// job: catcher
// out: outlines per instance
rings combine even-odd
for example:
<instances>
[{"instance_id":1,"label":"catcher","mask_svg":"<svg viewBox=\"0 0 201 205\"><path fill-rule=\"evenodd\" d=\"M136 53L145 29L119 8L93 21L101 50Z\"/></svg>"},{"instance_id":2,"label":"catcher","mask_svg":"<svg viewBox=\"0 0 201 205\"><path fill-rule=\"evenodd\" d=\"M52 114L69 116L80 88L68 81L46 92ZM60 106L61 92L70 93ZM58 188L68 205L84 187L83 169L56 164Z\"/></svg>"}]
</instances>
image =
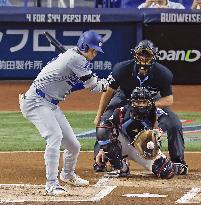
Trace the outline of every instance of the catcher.
<instances>
[{"instance_id":1,"label":"catcher","mask_svg":"<svg viewBox=\"0 0 201 205\"><path fill-rule=\"evenodd\" d=\"M161 131L158 129L154 129L157 125L157 119L162 115L167 115L162 109L156 109L150 93L146 88L141 87L137 87L132 93L128 104L121 108L117 108L109 119L97 126L97 140L101 148L97 154L95 150L96 165L106 167L106 160L108 159L114 169L118 171L114 172L120 177L128 176L130 172L128 164L125 157L138 163L148 170L153 172L158 177L164 179L169 179L176 175L182 174L184 170L182 169L188 169L182 163L174 163L167 158L160 150L160 145Z\"/></svg>"}]
</instances>

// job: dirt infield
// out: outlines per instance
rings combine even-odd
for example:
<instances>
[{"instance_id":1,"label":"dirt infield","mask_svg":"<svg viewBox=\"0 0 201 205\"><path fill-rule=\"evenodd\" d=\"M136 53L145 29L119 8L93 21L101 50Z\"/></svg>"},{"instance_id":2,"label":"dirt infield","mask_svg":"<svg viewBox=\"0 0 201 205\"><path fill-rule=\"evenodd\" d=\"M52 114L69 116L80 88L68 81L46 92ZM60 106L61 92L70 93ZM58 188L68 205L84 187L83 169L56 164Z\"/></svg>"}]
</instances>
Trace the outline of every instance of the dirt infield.
<instances>
[{"instance_id":1,"label":"dirt infield","mask_svg":"<svg viewBox=\"0 0 201 205\"><path fill-rule=\"evenodd\" d=\"M174 111L190 111L201 112L201 105L200 101L201 97L201 85L187 86L183 86L177 85L179 86L173 86L174 98L174 103L173 107L172 107ZM19 111L18 100L18 94L25 92L28 88L31 82L23 81L2 81L0 84L0 111ZM84 91L75 92L68 97L67 97L65 101L60 104L62 109L67 111L70 110L75 110L79 111L88 110L93 111L97 110L98 105L100 97L100 94L95 94L90 92L86 90L82 90Z\"/></svg>"},{"instance_id":2,"label":"dirt infield","mask_svg":"<svg viewBox=\"0 0 201 205\"><path fill-rule=\"evenodd\" d=\"M131 162L131 176L128 178L115 179L117 178L103 178L103 173L94 173L92 169L92 161L93 157L92 153L87 152L85 153L82 152L79 156L77 173L90 181L90 186L86 188L76 188L69 186L65 186L65 187L69 193L64 197L50 197L44 196L44 189L40 186L31 188L26 185L23 189L23 187L17 189L12 186L7 185L6 187L0 184L0 200L5 202L8 198L19 201L25 199L29 201L29 202L23 204L46 204L50 205L57 204L92 204L94 203L103 205L114 204L125 205L129 204L138 205L162 204L169 205L173 204L188 192L192 190L192 188L197 189L197 194L193 199L189 200L188 204L195 203L201 204L201 163L196 163L201 161L201 155L198 153L186 153L186 160L188 161L190 169L189 175L183 176L177 176L169 180L163 180L155 178L153 175L143 170L140 166L135 163ZM45 183L44 176L45 172L43 164L43 153L25 153L0 153L0 167L1 165L0 180L1 184L28 184L40 185ZM156 198L145 198L146 194L138 198L131 198L122 195L135 194L142 194L144 193L155 194Z\"/></svg>"},{"instance_id":3,"label":"dirt infield","mask_svg":"<svg viewBox=\"0 0 201 205\"><path fill-rule=\"evenodd\" d=\"M43 153L13 153L0 153L0 203L5 204L10 200L10 204L16 204L12 201L18 201L18 204L46 204L50 205L61 204L95 204L107 205L113 204L117 205L138 204L138 205L145 204L162 204L169 205L184 202L190 204L194 203L201 204L201 153L186 153L185 159L189 165L189 175L185 176L178 176L170 180L161 180L156 178L151 174L145 171L135 163L131 163L131 177L124 179L113 179L103 178L103 174L94 173L92 167L93 157L92 153L81 153L79 159L77 169L77 173L81 176L89 180L91 185L87 188L73 188L67 185L68 195L62 198L49 197L43 196L44 189L39 186L31 186L26 184L36 185L40 185L45 183L45 173L44 168ZM190 111L201 112L201 86L173 86L174 96L174 102L173 111ZM18 100L18 93L26 91L31 82L0 82L0 111L19 111ZM61 103L61 108L67 111L73 110L82 111L87 110L96 111L101 94L92 94L88 91L81 91L72 94L65 102ZM130 194L139 194L137 198ZM147 198L147 196L154 196L154 198ZM25 184L20 186L14 184ZM24 199L27 202L21 203ZM2 185L4 184L13 184L11 185Z\"/></svg>"}]
</instances>

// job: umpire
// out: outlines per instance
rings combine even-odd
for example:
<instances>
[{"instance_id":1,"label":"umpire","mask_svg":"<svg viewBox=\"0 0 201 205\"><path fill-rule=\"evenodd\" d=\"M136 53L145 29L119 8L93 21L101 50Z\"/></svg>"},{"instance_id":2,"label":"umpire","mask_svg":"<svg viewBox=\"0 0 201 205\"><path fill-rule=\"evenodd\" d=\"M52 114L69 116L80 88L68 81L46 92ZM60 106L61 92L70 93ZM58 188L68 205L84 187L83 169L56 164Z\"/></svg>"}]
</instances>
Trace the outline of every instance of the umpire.
<instances>
[{"instance_id":1,"label":"umpire","mask_svg":"<svg viewBox=\"0 0 201 205\"><path fill-rule=\"evenodd\" d=\"M167 132L168 138L168 148L170 157L173 162L177 163L181 163L187 166L186 162L184 160L184 142L182 129L182 125L177 115L171 111L169 107L173 104L173 100L172 85L173 75L169 69L155 61L158 59L158 53L152 42L148 40L142 40L132 51L134 59L117 63L114 67L112 72L108 79L109 79L109 86L106 92L103 93L100 100L99 106L96 117L94 121L96 125L100 124L104 124L104 121L109 118L112 114L115 108L123 106L126 104L126 100L130 97L133 89L137 87L146 87L151 93L157 108L162 108L163 112L158 119L158 126L165 132ZM100 146L96 142L94 149L95 157ZM95 171L101 171L96 163L94 167ZM188 170L181 174L187 174Z\"/></svg>"}]
</instances>

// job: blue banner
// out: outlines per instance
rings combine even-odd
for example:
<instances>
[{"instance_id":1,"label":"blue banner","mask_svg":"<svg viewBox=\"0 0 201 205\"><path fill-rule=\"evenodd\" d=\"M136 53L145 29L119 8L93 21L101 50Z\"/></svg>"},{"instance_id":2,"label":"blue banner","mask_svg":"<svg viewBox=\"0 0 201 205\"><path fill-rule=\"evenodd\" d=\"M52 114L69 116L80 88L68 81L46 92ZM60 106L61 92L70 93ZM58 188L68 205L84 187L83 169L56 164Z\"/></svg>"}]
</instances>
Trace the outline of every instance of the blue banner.
<instances>
[{"instance_id":1,"label":"blue banner","mask_svg":"<svg viewBox=\"0 0 201 205\"><path fill-rule=\"evenodd\" d=\"M142 22L143 16L139 10L127 9L126 10L120 8L112 9L107 9L79 8L73 9L67 8L61 9L63 8L21 8L15 7L17 8L7 7L0 7L0 22L23 22L46 23L89 23L112 22Z\"/></svg>"},{"instance_id":2,"label":"blue banner","mask_svg":"<svg viewBox=\"0 0 201 205\"><path fill-rule=\"evenodd\" d=\"M1 52L0 57L0 79L31 79L35 78L45 64L53 58L57 56L59 53L54 46L50 45L43 33L47 31L64 45L66 49L75 46L81 33L87 30L91 29L102 35L104 43L103 46L104 54L99 53L91 63L91 67L99 77L107 77L111 70L114 64L122 60L125 60L131 58L130 53L130 49L135 46L137 37L137 24L124 23L112 24L108 23L90 24L71 24L71 26L62 23L58 24L54 23L50 24L19 23L0 23L0 48ZM119 28L121 28L121 33Z\"/></svg>"},{"instance_id":3,"label":"blue banner","mask_svg":"<svg viewBox=\"0 0 201 205\"><path fill-rule=\"evenodd\" d=\"M107 77L111 71L113 66L119 61L131 59L130 49L132 48L143 38L152 40L156 44L161 55L159 61L170 68L175 76L174 81L175 84L201 84L200 75L200 64L201 58L200 41L201 31L200 27L201 23L201 10L191 11L193 10L151 9L143 9L139 10L135 9L100 9L79 8L74 9L44 8L21 8L5 7L0 9L0 79L34 79L40 71L51 59L56 57L59 53L54 46L50 45L43 33L47 31L64 45L67 49L71 47L75 46L81 33L87 30L94 30L103 36L104 44L103 46L104 54L99 53L91 63L92 70L100 77Z\"/></svg>"}]
</instances>

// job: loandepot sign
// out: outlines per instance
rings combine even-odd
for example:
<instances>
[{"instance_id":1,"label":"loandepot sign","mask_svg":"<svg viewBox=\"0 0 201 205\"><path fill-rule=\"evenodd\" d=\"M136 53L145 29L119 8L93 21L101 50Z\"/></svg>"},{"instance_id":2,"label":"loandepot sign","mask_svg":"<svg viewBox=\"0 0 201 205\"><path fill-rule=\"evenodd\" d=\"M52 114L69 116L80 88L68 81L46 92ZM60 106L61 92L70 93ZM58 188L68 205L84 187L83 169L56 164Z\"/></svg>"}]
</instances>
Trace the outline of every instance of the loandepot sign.
<instances>
[{"instance_id":1,"label":"loandepot sign","mask_svg":"<svg viewBox=\"0 0 201 205\"><path fill-rule=\"evenodd\" d=\"M201 58L201 52L198 50L171 50L167 51L165 50L161 50L159 51L160 55L159 60L176 61L182 61L191 62L189 63L197 61Z\"/></svg>"}]
</instances>

